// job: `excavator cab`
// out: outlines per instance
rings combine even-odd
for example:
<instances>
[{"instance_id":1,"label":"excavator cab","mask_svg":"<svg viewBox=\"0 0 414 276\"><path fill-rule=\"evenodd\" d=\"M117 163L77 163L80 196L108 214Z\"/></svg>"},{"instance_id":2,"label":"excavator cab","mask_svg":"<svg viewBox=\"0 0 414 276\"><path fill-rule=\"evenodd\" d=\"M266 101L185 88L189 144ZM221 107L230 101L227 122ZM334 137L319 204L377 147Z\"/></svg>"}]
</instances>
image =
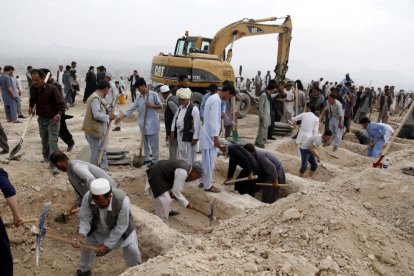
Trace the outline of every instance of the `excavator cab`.
<instances>
[{"instance_id":1,"label":"excavator cab","mask_svg":"<svg viewBox=\"0 0 414 276\"><path fill-rule=\"evenodd\" d=\"M203 53L208 54L208 52L210 45L212 39L200 37L183 37L179 39L178 38L176 45L174 53L175 56L186 56L191 53Z\"/></svg>"}]
</instances>

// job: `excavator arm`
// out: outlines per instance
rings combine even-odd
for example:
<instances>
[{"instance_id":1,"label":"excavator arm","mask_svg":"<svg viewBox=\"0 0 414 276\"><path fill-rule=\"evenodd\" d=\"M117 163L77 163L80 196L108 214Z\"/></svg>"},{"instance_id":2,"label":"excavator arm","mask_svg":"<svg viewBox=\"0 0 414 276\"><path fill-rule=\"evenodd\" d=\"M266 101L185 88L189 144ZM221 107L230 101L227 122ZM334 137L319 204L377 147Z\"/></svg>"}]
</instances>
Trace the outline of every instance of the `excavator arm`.
<instances>
[{"instance_id":1,"label":"excavator arm","mask_svg":"<svg viewBox=\"0 0 414 276\"><path fill-rule=\"evenodd\" d=\"M284 80L288 67L288 61L291 37L292 27L290 16L287 16L282 25L270 24L264 24L264 22L277 21L276 17L267 18L254 20L255 19L244 19L233 23L223 28L217 32L210 44L209 53L220 57L227 46L234 43L234 41L247 36L252 36L268 34L279 33L277 63L275 68L276 78L278 80ZM230 59L232 49L230 49Z\"/></svg>"}]
</instances>

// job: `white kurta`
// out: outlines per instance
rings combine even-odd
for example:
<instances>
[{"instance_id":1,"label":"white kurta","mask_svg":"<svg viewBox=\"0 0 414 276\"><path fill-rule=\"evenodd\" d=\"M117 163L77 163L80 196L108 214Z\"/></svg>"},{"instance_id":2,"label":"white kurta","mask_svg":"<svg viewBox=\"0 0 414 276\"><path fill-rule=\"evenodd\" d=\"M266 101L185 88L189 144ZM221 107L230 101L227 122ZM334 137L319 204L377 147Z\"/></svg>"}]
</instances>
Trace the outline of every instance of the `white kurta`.
<instances>
[{"instance_id":1,"label":"white kurta","mask_svg":"<svg viewBox=\"0 0 414 276\"><path fill-rule=\"evenodd\" d=\"M220 132L221 122L221 100L219 94L215 94L210 96L206 102L204 110L204 122L203 126L201 130L200 138L200 142L202 151L202 165L205 172L203 176L199 181L204 184L204 189L209 190L212 185L212 174L214 169L214 165L217 154L217 150L214 145L214 137L218 137Z\"/></svg>"},{"instance_id":2,"label":"white kurta","mask_svg":"<svg viewBox=\"0 0 414 276\"><path fill-rule=\"evenodd\" d=\"M296 139L296 144L301 145L308 138L316 134L318 134L319 124L319 118L316 116L311 112L306 112L298 115L292 118L293 121L297 121L301 120L301 123L299 132Z\"/></svg>"},{"instance_id":3,"label":"white kurta","mask_svg":"<svg viewBox=\"0 0 414 276\"><path fill-rule=\"evenodd\" d=\"M188 105L186 106L180 106L179 110L175 113L172 124L171 129L173 131L177 130L177 137L176 137L178 145L178 159L186 161L190 165L197 161L197 154L198 148L197 144L194 145L190 142L183 141L184 118L187 111ZM201 123L200 117L200 113L197 107L193 105L192 113L191 113L193 120L193 139L198 140L200 139Z\"/></svg>"}]
</instances>

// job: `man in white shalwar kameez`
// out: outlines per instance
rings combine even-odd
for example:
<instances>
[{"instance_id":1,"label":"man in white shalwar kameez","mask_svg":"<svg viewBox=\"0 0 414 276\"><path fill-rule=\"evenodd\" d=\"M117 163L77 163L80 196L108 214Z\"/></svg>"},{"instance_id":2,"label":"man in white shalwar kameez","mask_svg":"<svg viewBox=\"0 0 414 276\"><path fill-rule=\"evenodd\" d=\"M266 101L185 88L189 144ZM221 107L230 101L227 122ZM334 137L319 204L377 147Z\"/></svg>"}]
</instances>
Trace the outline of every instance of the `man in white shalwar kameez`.
<instances>
[{"instance_id":1,"label":"man in white shalwar kameez","mask_svg":"<svg viewBox=\"0 0 414 276\"><path fill-rule=\"evenodd\" d=\"M222 91L211 96L210 96L206 102L204 110L204 123L202 129L201 128L200 140L202 152L202 163L205 174L200 180L200 186L204 187L205 192L206 191L218 193L220 190L212 184L212 176L217 155L217 151L216 147L220 148L219 134L221 127L221 100L229 100L231 96L235 96L236 92L234 87L232 84L223 86Z\"/></svg>"},{"instance_id":2,"label":"man in white shalwar kameez","mask_svg":"<svg viewBox=\"0 0 414 276\"><path fill-rule=\"evenodd\" d=\"M176 95L178 98L180 103L180 107L174 116L171 127L171 134L173 139L177 139L178 147L178 159L186 161L190 165L197 161L197 143L200 137L201 126L200 113L198 108L190 102L191 94L191 90L188 88L181 88L177 90Z\"/></svg>"}]
</instances>

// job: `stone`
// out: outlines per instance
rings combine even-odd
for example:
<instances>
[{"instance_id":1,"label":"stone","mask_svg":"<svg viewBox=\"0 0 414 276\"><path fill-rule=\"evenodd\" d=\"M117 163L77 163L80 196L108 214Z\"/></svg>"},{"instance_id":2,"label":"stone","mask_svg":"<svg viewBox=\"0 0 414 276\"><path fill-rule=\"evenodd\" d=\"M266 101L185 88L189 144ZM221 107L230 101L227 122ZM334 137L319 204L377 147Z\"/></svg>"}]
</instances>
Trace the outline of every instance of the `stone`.
<instances>
[{"instance_id":1,"label":"stone","mask_svg":"<svg viewBox=\"0 0 414 276\"><path fill-rule=\"evenodd\" d=\"M370 210L372 209L372 205L368 202L363 202L362 204L365 209Z\"/></svg>"},{"instance_id":2,"label":"stone","mask_svg":"<svg viewBox=\"0 0 414 276\"><path fill-rule=\"evenodd\" d=\"M231 240L223 238L220 238L220 240L221 244L227 247L231 247L232 245Z\"/></svg>"},{"instance_id":3,"label":"stone","mask_svg":"<svg viewBox=\"0 0 414 276\"><path fill-rule=\"evenodd\" d=\"M13 259L13 264L19 264L20 262L20 260L18 259Z\"/></svg>"},{"instance_id":4,"label":"stone","mask_svg":"<svg viewBox=\"0 0 414 276\"><path fill-rule=\"evenodd\" d=\"M279 236L279 230L276 228L275 227L271 233L270 238L270 240L272 244L276 244L278 242Z\"/></svg>"},{"instance_id":5,"label":"stone","mask_svg":"<svg viewBox=\"0 0 414 276\"><path fill-rule=\"evenodd\" d=\"M284 222L293 219L299 219L301 216L297 208L291 208L283 212L282 221Z\"/></svg>"},{"instance_id":6,"label":"stone","mask_svg":"<svg viewBox=\"0 0 414 276\"><path fill-rule=\"evenodd\" d=\"M383 276L387 275L387 273L385 269L382 264L377 261L375 261L372 263L372 267L375 272L382 276Z\"/></svg>"},{"instance_id":7,"label":"stone","mask_svg":"<svg viewBox=\"0 0 414 276\"><path fill-rule=\"evenodd\" d=\"M368 254L368 258L373 261L376 259L374 255L372 254Z\"/></svg>"},{"instance_id":8,"label":"stone","mask_svg":"<svg viewBox=\"0 0 414 276\"><path fill-rule=\"evenodd\" d=\"M292 269L292 265L289 263L291 262L285 261L281 269L281 272L286 274L290 273Z\"/></svg>"},{"instance_id":9,"label":"stone","mask_svg":"<svg viewBox=\"0 0 414 276\"><path fill-rule=\"evenodd\" d=\"M244 268L245 272L249 272L254 273L258 272L257 264L256 266L255 264L251 262L247 262L244 266Z\"/></svg>"},{"instance_id":10,"label":"stone","mask_svg":"<svg viewBox=\"0 0 414 276\"><path fill-rule=\"evenodd\" d=\"M337 263L329 256L328 257L320 262L318 268L322 271L324 270L334 272L336 273L339 272L339 267Z\"/></svg>"},{"instance_id":11,"label":"stone","mask_svg":"<svg viewBox=\"0 0 414 276\"><path fill-rule=\"evenodd\" d=\"M36 185L37 186L32 186L32 187L35 191L40 192L41 190L41 188L40 187Z\"/></svg>"}]
</instances>

